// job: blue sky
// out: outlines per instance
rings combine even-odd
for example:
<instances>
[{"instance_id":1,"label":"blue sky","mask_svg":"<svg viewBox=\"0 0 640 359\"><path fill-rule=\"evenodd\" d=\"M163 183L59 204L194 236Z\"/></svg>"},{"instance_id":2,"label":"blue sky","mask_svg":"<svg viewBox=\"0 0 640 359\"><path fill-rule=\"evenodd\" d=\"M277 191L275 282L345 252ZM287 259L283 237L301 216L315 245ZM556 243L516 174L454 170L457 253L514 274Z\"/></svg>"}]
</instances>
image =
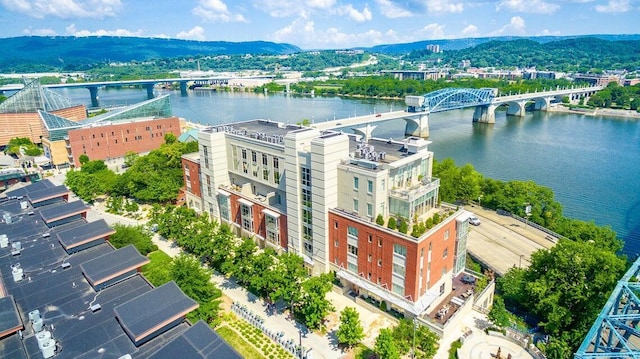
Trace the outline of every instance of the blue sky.
<instances>
[{"instance_id":1,"label":"blue sky","mask_svg":"<svg viewBox=\"0 0 640 359\"><path fill-rule=\"evenodd\" d=\"M582 35L587 34L628 34L640 32L640 0L361 0L61 0L0 0L0 38L28 35L49 36L86 36L93 35L179 38L205 41L246 41L261 40L290 43L305 49L343 48L436 39L496 36Z\"/></svg>"}]
</instances>

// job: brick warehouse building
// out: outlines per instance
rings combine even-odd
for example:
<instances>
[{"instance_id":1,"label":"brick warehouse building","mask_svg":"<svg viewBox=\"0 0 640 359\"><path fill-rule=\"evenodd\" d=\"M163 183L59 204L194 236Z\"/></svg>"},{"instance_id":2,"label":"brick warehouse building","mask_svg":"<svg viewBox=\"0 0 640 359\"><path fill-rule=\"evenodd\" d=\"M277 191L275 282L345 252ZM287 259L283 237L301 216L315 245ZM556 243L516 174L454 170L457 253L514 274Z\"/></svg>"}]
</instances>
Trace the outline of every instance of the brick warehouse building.
<instances>
[{"instance_id":1,"label":"brick warehouse building","mask_svg":"<svg viewBox=\"0 0 640 359\"><path fill-rule=\"evenodd\" d=\"M446 306L454 291L461 288L460 278L465 266L469 213L464 210L438 204L439 180L432 177L433 153L428 150L428 141L412 137L403 141L364 139L358 136L263 120L255 120L206 128L199 132L199 154L182 156L188 206L208 214L219 222L229 224L237 235L252 237L261 245L299 254L311 274L334 271L346 290L362 297L386 303L386 307L409 317L435 318L436 309ZM409 235L386 227L391 217L408 221ZM411 233L412 225L430 222L437 218L433 226L421 233ZM198 186L194 181L196 174L199 179ZM381 219L385 225L376 224Z\"/></svg>"},{"instance_id":2,"label":"brick warehouse building","mask_svg":"<svg viewBox=\"0 0 640 359\"><path fill-rule=\"evenodd\" d=\"M91 160L122 157L128 152L142 153L158 148L165 142L164 135L170 133L177 137L181 134L180 121L177 117L131 120L124 122L101 122L94 125L68 131L68 139L66 143L70 147L73 165L79 166L79 155L86 154Z\"/></svg>"}]
</instances>

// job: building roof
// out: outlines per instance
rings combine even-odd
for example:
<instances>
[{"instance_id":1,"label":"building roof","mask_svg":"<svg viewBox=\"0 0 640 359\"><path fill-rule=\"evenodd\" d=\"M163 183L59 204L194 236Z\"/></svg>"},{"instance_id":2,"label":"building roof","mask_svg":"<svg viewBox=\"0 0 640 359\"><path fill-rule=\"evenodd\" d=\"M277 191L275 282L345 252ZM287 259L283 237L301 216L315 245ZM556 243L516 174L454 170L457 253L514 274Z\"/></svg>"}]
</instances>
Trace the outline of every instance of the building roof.
<instances>
[{"instance_id":1,"label":"building roof","mask_svg":"<svg viewBox=\"0 0 640 359\"><path fill-rule=\"evenodd\" d=\"M165 284L115 307L114 310L116 317L119 321L124 329L136 343L145 340L149 335L198 308L199 304L184 294L173 280Z\"/></svg>"},{"instance_id":2,"label":"building roof","mask_svg":"<svg viewBox=\"0 0 640 359\"><path fill-rule=\"evenodd\" d=\"M218 334L211 330L205 322L200 320L180 336L156 352L151 355L148 359L194 358L213 359L219 358L230 359L240 359L243 357L227 344Z\"/></svg>"},{"instance_id":3,"label":"building roof","mask_svg":"<svg viewBox=\"0 0 640 359\"><path fill-rule=\"evenodd\" d=\"M0 298L0 338L13 333L23 328L23 324L19 314L18 309L12 295Z\"/></svg>"},{"instance_id":4,"label":"building roof","mask_svg":"<svg viewBox=\"0 0 640 359\"><path fill-rule=\"evenodd\" d=\"M73 102L69 99L57 93L42 87L39 80L36 79L28 83L20 90L12 95L0 104L0 113L34 113L40 110L50 112L73 107L80 105Z\"/></svg>"},{"instance_id":5,"label":"building roof","mask_svg":"<svg viewBox=\"0 0 640 359\"><path fill-rule=\"evenodd\" d=\"M46 179L41 181L33 183L27 186L22 187L13 189L13 188L6 191L7 196L18 196L16 197L25 196L30 192L34 192L49 188L55 187L56 185L48 179Z\"/></svg>"},{"instance_id":6,"label":"building roof","mask_svg":"<svg viewBox=\"0 0 640 359\"><path fill-rule=\"evenodd\" d=\"M198 135L199 129L191 129L183 133L178 137L178 141L183 142L199 141L198 140Z\"/></svg>"},{"instance_id":7,"label":"building roof","mask_svg":"<svg viewBox=\"0 0 640 359\"><path fill-rule=\"evenodd\" d=\"M64 249L67 250L96 240L105 238L115 233L116 231L109 227L104 218L97 221L85 223L69 228L64 228L61 230L55 230L53 234L54 238L58 240Z\"/></svg>"},{"instance_id":8,"label":"building roof","mask_svg":"<svg viewBox=\"0 0 640 359\"><path fill-rule=\"evenodd\" d=\"M48 131L66 129L66 130L81 127L80 123L43 111L38 109L38 113L45 127Z\"/></svg>"},{"instance_id":9,"label":"building roof","mask_svg":"<svg viewBox=\"0 0 640 359\"><path fill-rule=\"evenodd\" d=\"M104 114L93 117L80 121L83 125L96 124L104 122L120 122L128 120L144 118L167 118L172 116L172 112L169 95L164 95L129 106L119 108L108 112Z\"/></svg>"},{"instance_id":10,"label":"building roof","mask_svg":"<svg viewBox=\"0 0 640 359\"><path fill-rule=\"evenodd\" d=\"M261 119L248 121L210 127L209 127L201 131L209 133L220 132L224 132L232 135L241 136L263 141L282 145L284 142L284 136L293 131L304 130L312 130L312 129L297 125L289 124Z\"/></svg>"},{"instance_id":11,"label":"building roof","mask_svg":"<svg viewBox=\"0 0 640 359\"><path fill-rule=\"evenodd\" d=\"M115 307L124 308L123 303L136 303L132 310L127 312L122 322L133 328L139 328L141 324L153 326L153 316L159 312L159 320L176 313L184 314L186 307L198 307L195 303L170 284L167 290L154 291L152 285L139 274L134 275L105 288L98 292L91 285L83 273L83 269L96 278L112 273L114 268L125 268L123 263L132 258L129 247L117 251L107 242L70 254L65 251L54 234L58 233L72 233L87 229L83 220L75 221L61 225L52 230L36 215L27 215L20 203L27 202L12 195L0 201L0 213L10 214L13 219L12 223L0 222L0 234L6 234L12 245L0 249L0 275L3 285L0 289L0 331L12 331L19 324L22 328L22 333L0 335L0 358L39 359L43 357L28 313L38 310L46 330L51 334L61 352L56 353L56 358L90 359L99 358L121 358L129 355L134 358L147 358L152 354L162 359L162 348L169 345L166 350L178 347L195 356L179 356L186 358L226 358L230 349L223 344L204 346L200 340L211 335L199 331L207 328L200 326L187 334L190 325L179 318L165 327L163 332L147 335L143 344L133 342L116 316ZM41 184L31 184L24 188L23 194L32 192L33 188L48 188ZM16 242L21 242L20 254L12 254ZM42 209L58 209L61 205L47 204ZM13 272L16 267L22 269L23 273L14 277ZM139 310L146 305L158 307L150 310ZM101 268L99 263L106 263L105 267ZM218 354L208 354L210 349ZM166 293L168 302L163 299ZM133 299L141 297L139 301Z\"/></svg>"},{"instance_id":12,"label":"building roof","mask_svg":"<svg viewBox=\"0 0 640 359\"><path fill-rule=\"evenodd\" d=\"M39 210L40 217L44 220L47 224L79 214L88 211L89 207L84 204L83 202L78 200L79 201L66 202L52 206L48 206L44 208Z\"/></svg>"},{"instance_id":13,"label":"building roof","mask_svg":"<svg viewBox=\"0 0 640 359\"><path fill-rule=\"evenodd\" d=\"M67 187L63 185L57 186L44 188L36 191L31 191L26 195L32 205L36 204L43 201L64 196L65 195L69 195L71 192Z\"/></svg>"},{"instance_id":14,"label":"building roof","mask_svg":"<svg viewBox=\"0 0 640 359\"><path fill-rule=\"evenodd\" d=\"M129 245L98 257L81 264L80 267L85 277L92 286L98 285L120 276L126 273L133 271L150 262L148 258L141 255L133 245Z\"/></svg>"}]
</instances>

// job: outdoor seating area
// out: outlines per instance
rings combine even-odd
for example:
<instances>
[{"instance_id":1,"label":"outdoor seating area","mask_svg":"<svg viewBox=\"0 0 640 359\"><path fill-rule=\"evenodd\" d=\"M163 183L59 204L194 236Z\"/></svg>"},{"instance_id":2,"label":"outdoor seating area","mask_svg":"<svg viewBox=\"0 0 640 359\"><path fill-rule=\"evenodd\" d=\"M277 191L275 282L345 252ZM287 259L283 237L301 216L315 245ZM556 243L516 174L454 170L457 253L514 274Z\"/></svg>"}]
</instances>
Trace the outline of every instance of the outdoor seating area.
<instances>
[{"instance_id":1,"label":"outdoor seating area","mask_svg":"<svg viewBox=\"0 0 640 359\"><path fill-rule=\"evenodd\" d=\"M476 278L471 275L463 273L453 279L452 289L451 293L438 304L427 316L433 320L442 324L445 324L466 301L473 296L475 286Z\"/></svg>"}]
</instances>

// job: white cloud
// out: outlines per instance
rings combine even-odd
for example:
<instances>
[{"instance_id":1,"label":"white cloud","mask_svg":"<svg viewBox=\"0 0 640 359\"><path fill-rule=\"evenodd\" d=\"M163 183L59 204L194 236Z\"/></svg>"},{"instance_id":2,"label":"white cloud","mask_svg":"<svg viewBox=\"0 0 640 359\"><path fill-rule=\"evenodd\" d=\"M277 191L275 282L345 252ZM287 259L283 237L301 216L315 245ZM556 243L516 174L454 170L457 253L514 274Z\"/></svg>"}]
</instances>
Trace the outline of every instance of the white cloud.
<instances>
[{"instance_id":1,"label":"white cloud","mask_svg":"<svg viewBox=\"0 0 640 359\"><path fill-rule=\"evenodd\" d=\"M445 38L444 31L444 25L441 25L436 23L432 23L427 25L420 30L420 32L424 38L429 39L441 39Z\"/></svg>"},{"instance_id":2,"label":"white cloud","mask_svg":"<svg viewBox=\"0 0 640 359\"><path fill-rule=\"evenodd\" d=\"M603 13L620 13L627 12L631 10L630 1L628 0L611 0L605 5L598 5L595 7L596 11Z\"/></svg>"},{"instance_id":3,"label":"white cloud","mask_svg":"<svg viewBox=\"0 0 640 359\"><path fill-rule=\"evenodd\" d=\"M304 2L293 0L255 0L253 5L257 8L268 13L271 17L287 17L294 16L308 18L309 9L306 7L317 8L321 8L323 1L309 1L310 4L316 6L305 6ZM334 5L332 1L330 5Z\"/></svg>"},{"instance_id":4,"label":"white cloud","mask_svg":"<svg viewBox=\"0 0 640 359\"><path fill-rule=\"evenodd\" d=\"M200 0L199 5L192 9L193 14L200 17L205 21L222 23L237 22L248 22L242 14L230 12L226 4L221 0Z\"/></svg>"},{"instance_id":5,"label":"white cloud","mask_svg":"<svg viewBox=\"0 0 640 359\"><path fill-rule=\"evenodd\" d=\"M398 39L394 31L390 30L385 33L375 30L370 30L360 33L347 33L335 27L331 27L324 30L320 30L316 29L316 24L312 21L299 17L286 26L273 33L270 37L271 41L294 43L304 48L337 48L361 46L369 46L386 42L393 42Z\"/></svg>"},{"instance_id":6,"label":"white cloud","mask_svg":"<svg viewBox=\"0 0 640 359\"><path fill-rule=\"evenodd\" d=\"M378 6L381 14L386 17L392 19L412 16L411 12L397 5L389 0L375 0Z\"/></svg>"},{"instance_id":7,"label":"white cloud","mask_svg":"<svg viewBox=\"0 0 640 359\"><path fill-rule=\"evenodd\" d=\"M56 31L52 29L48 28L44 29L36 29L28 28L23 30L24 35L45 36L53 36L57 35Z\"/></svg>"},{"instance_id":8,"label":"white cloud","mask_svg":"<svg viewBox=\"0 0 640 359\"><path fill-rule=\"evenodd\" d=\"M101 18L115 16L122 6L121 0L0 0L0 4L12 11L20 13L37 18L44 18L50 16L66 19L79 18Z\"/></svg>"},{"instance_id":9,"label":"white cloud","mask_svg":"<svg viewBox=\"0 0 640 359\"><path fill-rule=\"evenodd\" d=\"M467 26L461 31L461 36L464 37L475 37L479 36L479 31L477 27L475 25L471 24Z\"/></svg>"},{"instance_id":10,"label":"white cloud","mask_svg":"<svg viewBox=\"0 0 640 359\"><path fill-rule=\"evenodd\" d=\"M366 5L362 11L359 11L350 4L348 5L342 6L337 9L338 14L343 15L347 15L351 19L357 22L361 22L370 21L372 18L372 14Z\"/></svg>"},{"instance_id":11,"label":"white cloud","mask_svg":"<svg viewBox=\"0 0 640 359\"><path fill-rule=\"evenodd\" d=\"M557 36L561 34L560 31L551 31L547 29L545 29L536 35L539 36Z\"/></svg>"},{"instance_id":12,"label":"white cloud","mask_svg":"<svg viewBox=\"0 0 640 359\"><path fill-rule=\"evenodd\" d=\"M194 40L203 41L206 39L205 36L204 32L205 32L203 28L199 26L196 26L191 29L187 31L182 31L177 34L176 33L176 38L180 39L189 40Z\"/></svg>"},{"instance_id":13,"label":"white cloud","mask_svg":"<svg viewBox=\"0 0 640 359\"><path fill-rule=\"evenodd\" d=\"M525 35L526 31L526 26L525 21L522 17L516 16L511 18L509 23L505 25L500 29L496 31L491 34L492 36L503 35Z\"/></svg>"},{"instance_id":14,"label":"white cloud","mask_svg":"<svg viewBox=\"0 0 640 359\"><path fill-rule=\"evenodd\" d=\"M323 9L329 9L333 7L337 1L333 0L309 0L305 3L310 7L312 8Z\"/></svg>"},{"instance_id":15,"label":"white cloud","mask_svg":"<svg viewBox=\"0 0 640 359\"><path fill-rule=\"evenodd\" d=\"M429 13L432 14L458 13L463 11L464 7L463 3L455 3L448 0L426 0L426 7Z\"/></svg>"},{"instance_id":16,"label":"white cloud","mask_svg":"<svg viewBox=\"0 0 640 359\"><path fill-rule=\"evenodd\" d=\"M78 37L97 36L110 36L133 37L142 37L145 32L142 30L132 31L124 29L108 30L100 29L95 31L85 30L87 29L79 30L76 29L75 24L71 24L65 28L66 32L70 35Z\"/></svg>"},{"instance_id":17,"label":"white cloud","mask_svg":"<svg viewBox=\"0 0 640 359\"><path fill-rule=\"evenodd\" d=\"M497 4L496 9L499 10L503 9L509 10L515 12L530 13L551 14L560 8L559 4L545 2L544 0L502 0Z\"/></svg>"}]
</instances>

